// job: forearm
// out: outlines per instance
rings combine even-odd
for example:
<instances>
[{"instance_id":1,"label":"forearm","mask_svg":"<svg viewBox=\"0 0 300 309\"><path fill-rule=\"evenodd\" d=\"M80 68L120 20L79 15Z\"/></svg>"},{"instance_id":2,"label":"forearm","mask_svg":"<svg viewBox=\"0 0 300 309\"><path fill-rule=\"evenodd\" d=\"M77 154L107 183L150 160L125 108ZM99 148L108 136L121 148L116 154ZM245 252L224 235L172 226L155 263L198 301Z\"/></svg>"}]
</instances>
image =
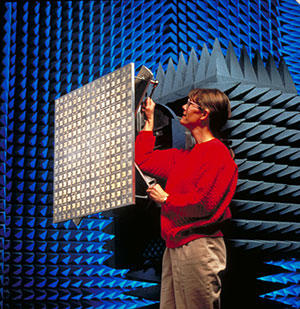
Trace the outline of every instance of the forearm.
<instances>
[{"instance_id":1,"label":"forearm","mask_svg":"<svg viewBox=\"0 0 300 309\"><path fill-rule=\"evenodd\" d=\"M173 211L181 215L195 217L210 217L216 213L221 214L230 202L235 191L237 179L237 172L236 170L232 176L224 171L215 177L216 181L214 181L208 177L203 178L201 182L205 184L201 187L199 183L198 190L182 193L171 193L169 197L168 197L164 206L169 211Z\"/></svg>"},{"instance_id":2,"label":"forearm","mask_svg":"<svg viewBox=\"0 0 300 309\"><path fill-rule=\"evenodd\" d=\"M142 111L144 114L146 121L145 120L145 125L143 129L143 131L153 131L154 125L154 115L155 105L154 101L150 98L148 97L142 106Z\"/></svg>"},{"instance_id":3,"label":"forearm","mask_svg":"<svg viewBox=\"0 0 300 309\"><path fill-rule=\"evenodd\" d=\"M152 117L151 119L148 119L145 121L145 125L144 126L143 131L153 131L154 125L154 120Z\"/></svg>"},{"instance_id":4,"label":"forearm","mask_svg":"<svg viewBox=\"0 0 300 309\"><path fill-rule=\"evenodd\" d=\"M168 196L166 202L164 206L165 209L169 211L173 211L183 216L199 217L206 216L208 215L207 210L204 206L203 204L204 198L199 196L198 197L196 192L192 192L194 193L187 193L183 194L173 193Z\"/></svg>"},{"instance_id":5,"label":"forearm","mask_svg":"<svg viewBox=\"0 0 300 309\"><path fill-rule=\"evenodd\" d=\"M142 130L138 135L136 139L135 148L135 160L139 167L144 171L162 178L167 178L169 174L172 165L178 152L178 150L176 149L158 150L154 150L155 142L155 138L152 131L148 131Z\"/></svg>"}]
</instances>

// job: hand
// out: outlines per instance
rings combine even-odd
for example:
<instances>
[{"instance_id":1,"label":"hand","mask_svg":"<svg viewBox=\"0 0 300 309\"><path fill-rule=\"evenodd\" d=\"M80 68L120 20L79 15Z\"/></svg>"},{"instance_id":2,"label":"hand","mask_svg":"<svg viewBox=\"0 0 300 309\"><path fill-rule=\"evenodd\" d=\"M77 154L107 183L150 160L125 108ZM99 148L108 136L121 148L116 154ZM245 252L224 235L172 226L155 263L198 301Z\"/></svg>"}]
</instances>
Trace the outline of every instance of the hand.
<instances>
[{"instance_id":1,"label":"hand","mask_svg":"<svg viewBox=\"0 0 300 309\"><path fill-rule=\"evenodd\" d=\"M156 105L154 101L151 98L147 97L142 106L142 112L145 114L146 120L151 121L155 120L154 119L154 115L155 105Z\"/></svg>"},{"instance_id":2,"label":"hand","mask_svg":"<svg viewBox=\"0 0 300 309\"><path fill-rule=\"evenodd\" d=\"M154 201L161 204L162 203L166 200L164 199L169 196L169 194L163 190L161 186L158 184L154 184L156 185L150 186L147 190L147 192L150 198Z\"/></svg>"}]
</instances>

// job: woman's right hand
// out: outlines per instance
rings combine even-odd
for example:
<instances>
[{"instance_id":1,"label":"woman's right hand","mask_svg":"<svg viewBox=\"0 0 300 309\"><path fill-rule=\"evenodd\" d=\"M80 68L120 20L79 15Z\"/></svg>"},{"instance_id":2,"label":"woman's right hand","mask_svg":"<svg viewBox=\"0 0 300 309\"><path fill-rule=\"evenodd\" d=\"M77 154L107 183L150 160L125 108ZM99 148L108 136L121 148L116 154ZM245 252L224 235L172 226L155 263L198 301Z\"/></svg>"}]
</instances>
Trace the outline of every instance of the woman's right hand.
<instances>
[{"instance_id":1,"label":"woman's right hand","mask_svg":"<svg viewBox=\"0 0 300 309\"><path fill-rule=\"evenodd\" d=\"M144 113L146 120L150 121L154 121L154 115L155 105L156 105L154 101L149 97L147 97L142 106L142 112Z\"/></svg>"}]
</instances>

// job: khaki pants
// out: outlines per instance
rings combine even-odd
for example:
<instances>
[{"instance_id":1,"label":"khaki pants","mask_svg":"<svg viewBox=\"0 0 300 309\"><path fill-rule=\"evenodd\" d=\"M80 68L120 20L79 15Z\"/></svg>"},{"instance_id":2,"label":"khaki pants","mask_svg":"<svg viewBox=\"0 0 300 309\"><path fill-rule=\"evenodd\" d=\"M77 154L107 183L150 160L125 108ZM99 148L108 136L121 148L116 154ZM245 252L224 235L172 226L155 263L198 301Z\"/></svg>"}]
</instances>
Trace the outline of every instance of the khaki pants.
<instances>
[{"instance_id":1,"label":"khaki pants","mask_svg":"<svg viewBox=\"0 0 300 309\"><path fill-rule=\"evenodd\" d=\"M225 269L226 263L226 250L223 238L219 237L213 238L205 237L194 240L178 248L166 248L164 253L163 260L160 307L162 309L213 309L220 308L220 303L221 281L219 275L220 272Z\"/></svg>"}]
</instances>

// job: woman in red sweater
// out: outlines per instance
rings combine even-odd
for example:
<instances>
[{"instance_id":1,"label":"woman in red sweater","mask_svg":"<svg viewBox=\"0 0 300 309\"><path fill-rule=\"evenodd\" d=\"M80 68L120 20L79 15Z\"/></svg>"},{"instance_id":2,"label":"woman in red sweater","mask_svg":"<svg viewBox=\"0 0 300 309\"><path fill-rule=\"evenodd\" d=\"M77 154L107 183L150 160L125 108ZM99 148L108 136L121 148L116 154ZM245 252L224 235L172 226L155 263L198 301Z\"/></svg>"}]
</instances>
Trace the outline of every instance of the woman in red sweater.
<instances>
[{"instance_id":1,"label":"woman in red sweater","mask_svg":"<svg viewBox=\"0 0 300 309\"><path fill-rule=\"evenodd\" d=\"M221 285L219 274L226 267L226 250L220 227L223 222L231 217L229 205L235 191L238 176L237 167L228 149L220 139L220 130L230 116L230 104L226 94L216 89L194 89L188 95L189 99L183 107L183 114L180 123L191 131L196 143L192 150L180 150L176 149L160 150L154 150L155 139L153 135L155 103L149 98L145 101L144 111L146 118L145 126L136 139L136 161L140 168L146 172L167 179L165 190L158 184L148 188L147 192L150 198L161 205L161 232L166 244L163 260L160 307L168 309L174 308L181 309L219 308Z\"/></svg>"}]
</instances>

